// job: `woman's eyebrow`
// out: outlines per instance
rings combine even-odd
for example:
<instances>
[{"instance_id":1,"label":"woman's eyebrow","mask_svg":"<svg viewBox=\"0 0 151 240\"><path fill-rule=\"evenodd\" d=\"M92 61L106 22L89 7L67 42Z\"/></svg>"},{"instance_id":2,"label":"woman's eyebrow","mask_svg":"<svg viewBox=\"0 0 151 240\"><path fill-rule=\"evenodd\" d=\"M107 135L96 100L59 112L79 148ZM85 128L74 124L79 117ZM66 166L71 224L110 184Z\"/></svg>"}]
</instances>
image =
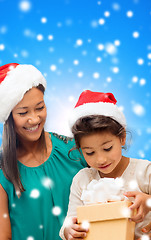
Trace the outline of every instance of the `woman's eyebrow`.
<instances>
[{"instance_id":1,"label":"woman's eyebrow","mask_svg":"<svg viewBox=\"0 0 151 240\"><path fill-rule=\"evenodd\" d=\"M18 107L17 110L20 109L25 109L29 108L25 106L23 107ZM40 102L36 104L36 106L42 104L40 103L44 103L44 101L40 101Z\"/></svg>"}]
</instances>

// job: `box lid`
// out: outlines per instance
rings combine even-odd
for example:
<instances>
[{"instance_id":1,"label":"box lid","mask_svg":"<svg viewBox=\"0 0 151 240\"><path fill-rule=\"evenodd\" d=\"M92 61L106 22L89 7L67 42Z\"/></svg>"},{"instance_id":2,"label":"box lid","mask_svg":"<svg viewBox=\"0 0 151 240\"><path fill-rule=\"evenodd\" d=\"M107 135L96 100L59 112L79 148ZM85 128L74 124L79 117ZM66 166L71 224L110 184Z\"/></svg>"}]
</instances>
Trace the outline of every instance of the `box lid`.
<instances>
[{"instance_id":1,"label":"box lid","mask_svg":"<svg viewBox=\"0 0 151 240\"><path fill-rule=\"evenodd\" d=\"M77 208L77 213L78 223L80 223L84 221L88 221L91 222L108 220L115 219L130 218L131 216L131 212L128 207L132 204L130 201L125 200L123 201L111 202L105 203L101 203L92 205L88 205L80 206Z\"/></svg>"}]
</instances>

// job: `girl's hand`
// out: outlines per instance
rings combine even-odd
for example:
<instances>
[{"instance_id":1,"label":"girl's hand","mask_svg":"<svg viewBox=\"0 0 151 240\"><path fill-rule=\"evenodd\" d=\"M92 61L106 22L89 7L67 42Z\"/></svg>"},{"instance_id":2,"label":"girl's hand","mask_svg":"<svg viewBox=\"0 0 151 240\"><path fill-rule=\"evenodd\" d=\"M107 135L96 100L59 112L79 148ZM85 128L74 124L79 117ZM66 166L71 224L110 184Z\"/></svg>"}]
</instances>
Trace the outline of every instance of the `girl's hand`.
<instances>
[{"instance_id":1,"label":"girl's hand","mask_svg":"<svg viewBox=\"0 0 151 240\"><path fill-rule=\"evenodd\" d=\"M151 239L151 233L149 233L151 230L151 222L140 230L149 237L147 238L150 239ZM136 240L141 240L141 238L140 238Z\"/></svg>"},{"instance_id":2,"label":"girl's hand","mask_svg":"<svg viewBox=\"0 0 151 240\"><path fill-rule=\"evenodd\" d=\"M84 239L85 238L87 234L86 234L88 231L88 229L83 228L81 225L77 224L77 218L75 217L72 218L72 222L69 226L65 227L64 231L64 235L67 240L73 240Z\"/></svg>"},{"instance_id":3,"label":"girl's hand","mask_svg":"<svg viewBox=\"0 0 151 240\"><path fill-rule=\"evenodd\" d=\"M130 191L132 192L127 192L123 194L127 197L134 197L135 199L134 203L130 206L131 211L136 209L137 211L136 215L132 217L131 218L132 221L137 222L135 223L141 222L143 221L145 216L151 209L151 204L147 204L150 203L151 203L151 196L147 194L141 192L135 191Z\"/></svg>"}]
</instances>

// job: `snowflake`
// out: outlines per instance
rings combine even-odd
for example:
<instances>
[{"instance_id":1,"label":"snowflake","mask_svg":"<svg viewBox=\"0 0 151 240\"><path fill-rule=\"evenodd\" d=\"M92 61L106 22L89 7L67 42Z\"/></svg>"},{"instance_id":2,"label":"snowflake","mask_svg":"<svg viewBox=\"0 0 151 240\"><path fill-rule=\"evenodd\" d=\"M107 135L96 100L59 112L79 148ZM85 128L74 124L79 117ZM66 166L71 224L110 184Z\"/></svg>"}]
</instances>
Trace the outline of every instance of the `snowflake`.
<instances>
[{"instance_id":1,"label":"snowflake","mask_svg":"<svg viewBox=\"0 0 151 240\"><path fill-rule=\"evenodd\" d=\"M80 78L83 77L84 73L83 75L83 72L78 72L77 76Z\"/></svg>"},{"instance_id":2,"label":"snowflake","mask_svg":"<svg viewBox=\"0 0 151 240\"><path fill-rule=\"evenodd\" d=\"M143 116L145 114L145 110L143 106L140 104L134 104L132 109L134 113L138 116Z\"/></svg>"},{"instance_id":3,"label":"snowflake","mask_svg":"<svg viewBox=\"0 0 151 240\"><path fill-rule=\"evenodd\" d=\"M129 183L129 186L130 190L136 190L138 186L137 181L133 180L132 179Z\"/></svg>"},{"instance_id":4,"label":"snowflake","mask_svg":"<svg viewBox=\"0 0 151 240\"><path fill-rule=\"evenodd\" d=\"M48 40L53 40L54 39L53 35L48 35Z\"/></svg>"},{"instance_id":5,"label":"snowflake","mask_svg":"<svg viewBox=\"0 0 151 240\"><path fill-rule=\"evenodd\" d=\"M144 64L144 60L141 58L137 59L138 66L139 65L143 65Z\"/></svg>"},{"instance_id":6,"label":"snowflake","mask_svg":"<svg viewBox=\"0 0 151 240\"><path fill-rule=\"evenodd\" d=\"M93 74L93 78L98 79L100 76L101 75L97 72L96 72L94 73Z\"/></svg>"},{"instance_id":7,"label":"snowflake","mask_svg":"<svg viewBox=\"0 0 151 240\"><path fill-rule=\"evenodd\" d=\"M61 208L57 206L53 207L52 211L53 215L57 216L61 214Z\"/></svg>"},{"instance_id":8,"label":"snowflake","mask_svg":"<svg viewBox=\"0 0 151 240\"><path fill-rule=\"evenodd\" d=\"M102 18L101 19L100 18L98 22L100 25L104 25L105 24L105 20Z\"/></svg>"},{"instance_id":9,"label":"snowflake","mask_svg":"<svg viewBox=\"0 0 151 240\"><path fill-rule=\"evenodd\" d=\"M132 11L128 11L126 14L128 18L129 16L129 18L133 17L133 12Z\"/></svg>"},{"instance_id":10,"label":"snowflake","mask_svg":"<svg viewBox=\"0 0 151 240\"><path fill-rule=\"evenodd\" d=\"M140 78L140 85L142 86L146 84L146 80L142 78L141 80Z\"/></svg>"},{"instance_id":11,"label":"snowflake","mask_svg":"<svg viewBox=\"0 0 151 240\"><path fill-rule=\"evenodd\" d=\"M82 46L83 45L83 41L80 39L79 38L76 42L77 47L78 46Z\"/></svg>"},{"instance_id":12,"label":"snowflake","mask_svg":"<svg viewBox=\"0 0 151 240\"><path fill-rule=\"evenodd\" d=\"M147 55L148 59L151 59L151 53L150 53Z\"/></svg>"},{"instance_id":13,"label":"snowflake","mask_svg":"<svg viewBox=\"0 0 151 240\"><path fill-rule=\"evenodd\" d=\"M115 40L114 42L115 46L120 46L121 42L120 44L120 40Z\"/></svg>"},{"instance_id":14,"label":"snowflake","mask_svg":"<svg viewBox=\"0 0 151 240\"><path fill-rule=\"evenodd\" d=\"M46 23L47 22L47 18L46 17L42 17L41 20L42 23Z\"/></svg>"},{"instance_id":15,"label":"snowflake","mask_svg":"<svg viewBox=\"0 0 151 240\"><path fill-rule=\"evenodd\" d=\"M40 195L40 194L39 190L35 189L33 189L30 194L30 197L35 199L39 197Z\"/></svg>"},{"instance_id":16,"label":"snowflake","mask_svg":"<svg viewBox=\"0 0 151 240\"><path fill-rule=\"evenodd\" d=\"M113 73L118 73L119 72L119 68L117 67L113 67L112 69Z\"/></svg>"},{"instance_id":17,"label":"snowflake","mask_svg":"<svg viewBox=\"0 0 151 240\"><path fill-rule=\"evenodd\" d=\"M74 65L78 65L79 63L79 61L78 60L74 60L73 63Z\"/></svg>"},{"instance_id":18,"label":"snowflake","mask_svg":"<svg viewBox=\"0 0 151 240\"><path fill-rule=\"evenodd\" d=\"M31 236L27 237L27 240L33 240L35 239Z\"/></svg>"},{"instance_id":19,"label":"snowflake","mask_svg":"<svg viewBox=\"0 0 151 240\"><path fill-rule=\"evenodd\" d=\"M68 102L73 102L75 100L74 96L69 96L68 100L70 101Z\"/></svg>"},{"instance_id":20,"label":"snowflake","mask_svg":"<svg viewBox=\"0 0 151 240\"><path fill-rule=\"evenodd\" d=\"M127 207L125 207L121 209L121 213L123 217L128 218L130 217L131 213L130 209Z\"/></svg>"},{"instance_id":21,"label":"snowflake","mask_svg":"<svg viewBox=\"0 0 151 240\"><path fill-rule=\"evenodd\" d=\"M0 51L3 51L5 49L5 45L4 44L0 44Z\"/></svg>"},{"instance_id":22,"label":"snowflake","mask_svg":"<svg viewBox=\"0 0 151 240\"><path fill-rule=\"evenodd\" d=\"M105 17L109 17L110 16L110 12L109 11L105 11L104 14Z\"/></svg>"},{"instance_id":23,"label":"snowflake","mask_svg":"<svg viewBox=\"0 0 151 240\"><path fill-rule=\"evenodd\" d=\"M42 180L42 185L47 188L51 188L53 185L53 181L48 177L44 177Z\"/></svg>"},{"instance_id":24,"label":"snowflake","mask_svg":"<svg viewBox=\"0 0 151 240\"><path fill-rule=\"evenodd\" d=\"M117 50L115 46L116 45L111 44L113 43L108 43L107 45L106 43L105 49L107 53L111 55L116 54Z\"/></svg>"},{"instance_id":25,"label":"snowflake","mask_svg":"<svg viewBox=\"0 0 151 240\"><path fill-rule=\"evenodd\" d=\"M133 84L134 83L138 82L138 77L137 76L133 76L132 79Z\"/></svg>"},{"instance_id":26,"label":"snowflake","mask_svg":"<svg viewBox=\"0 0 151 240\"><path fill-rule=\"evenodd\" d=\"M134 33L132 34L134 38L138 38L139 36L139 32L135 31L136 32L132 32Z\"/></svg>"},{"instance_id":27,"label":"snowflake","mask_svg":"<svg viewBox=\"0 0 151 240\"><path fill-rule=\"evenodd\" d=\"M101 62L102 60L102 58L101 57L97 57L96 60L97 62Z\"/></svg>"},{"instance_id":28,"label":"snowflake","mask_svg":"<svg viewBox=\"0 0 151 240\"><path fill-rule=\"evenodd\" d=\"M44 40L43 39L43 35L42 34L38 34L37 36L37 40L40 41Z\"/></svg>"},{"instance_id":29,"label":"snowflake","mask_svg":"<svg viewBox=\"0 0 151 240\"><path fill-rule=\"evenodd\" d=\"M150 237L147 235L143 235L141 238L141 240L150 240Z\"/></svg>"},{"instance_id":30,"label":"snowflake","mask_svg":"<svg viewBox=\"0 0 151 240\"><path fill-rule=\"evenodd\" d=\"M106 81L109 82L113 81L112 80L112 78L111 77L107 77Z\"/></svg>"},{"instance_id":31,"label":"snowflake","mask_svg":"<svg viewBox=\"0 0 151 240\"><path fill-rule=\"evenodd\" d=\"M51 65L50 68L51 71L56 71L57 68L56 65Z\"/></svg>"},{"instance_id":32,"label":"snowflake","mask_svg":"<svg viewBox=\"0 0 151 240\"><path fill-rule=\"evenodd\" d=\"M82 228L85 228L83 229L88 230L90 226L90 223L87 221L83 221L82 224Z\"/></svg>"},{"instance_id":33,"label":"snowflake","mask_svg":"<svg viewBox=\"0 0 151 240\"><path fill-rule=\"evenodd\" d=\"M26 12L30 10L31 9L31 5L30 1L22 1L19 3L19 7L21 11Z\"/></svg>"},{"instance_id":34,"label":"snowflake","mask_svg":"<svg viewBox=\"0 0 151 240\"><path fill-rule=\"evenodd\" d=\"M151 198L150 198L146 201L146 205L150 208L151 208Z\"/></svg>"},{"instance_id":35,"label":"snowflake","mask_svg":"<svg viewBox=\"0 0 151 240\"><path fill-rule=\"evenodd\" d=\"M120 5L117 3L113 3L112 6L113 10L118 11L120 10Z\"/></svg>"},{"instance_id":36,"label":"snowflake","mask_svg":"<svg viewBox=\"0 0 151 240\"><path fill-rule=\"evenodd\" d=\"M104 45L102 44L98 44L98 50L102 51L104 49Z\"/></svg>"}]
</instances>

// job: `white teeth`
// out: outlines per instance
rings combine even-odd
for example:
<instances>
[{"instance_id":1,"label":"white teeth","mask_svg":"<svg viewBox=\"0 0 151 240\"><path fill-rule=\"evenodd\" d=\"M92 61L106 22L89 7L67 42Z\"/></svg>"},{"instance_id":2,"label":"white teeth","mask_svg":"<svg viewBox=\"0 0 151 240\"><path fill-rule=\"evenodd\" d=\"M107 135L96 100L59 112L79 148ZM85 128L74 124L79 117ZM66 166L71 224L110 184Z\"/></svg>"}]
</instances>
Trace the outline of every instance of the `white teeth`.
<instances>
[{"instance_id":1,"label":"white teeth","mask_svg":"<svg viewBox=\"0 0 151 240\"><path fill-rule=\"evenodd\" d=\"M38 127L39 125L34 126L36 127L27 128L25 129L29 131L33 131L37 129L38 129Z\"/></svg>"}]
</instances>

